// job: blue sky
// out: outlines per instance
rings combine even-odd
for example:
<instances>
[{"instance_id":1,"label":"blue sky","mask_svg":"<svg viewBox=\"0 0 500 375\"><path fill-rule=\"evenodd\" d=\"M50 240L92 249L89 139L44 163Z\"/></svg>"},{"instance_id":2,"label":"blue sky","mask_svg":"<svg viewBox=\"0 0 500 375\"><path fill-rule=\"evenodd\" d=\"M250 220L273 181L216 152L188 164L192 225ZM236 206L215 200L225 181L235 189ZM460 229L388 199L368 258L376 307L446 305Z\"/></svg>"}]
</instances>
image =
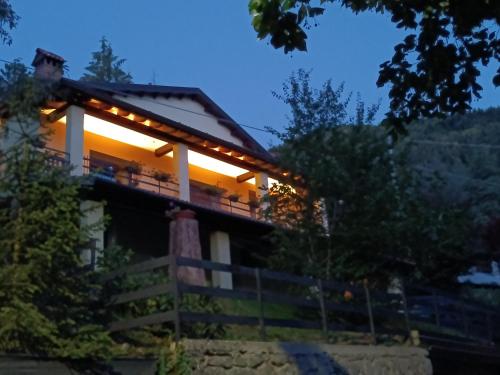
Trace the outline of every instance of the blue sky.
<instances>
[{"instance_id":1,"label":"blue sky","mask_svg":"<svg viewBox=\"0 0 500 375\"><path fill-rule=\"evenodd\" d=\"M381 117L387 107L387 89L378 89L375 84L380 63L391 57L394 44L403 38L404 32L395 28L386 16L375 14L356 15L338 7L329 7L325 15L319 18L319 26L309 31L309 52L285 55L282 51L274 50L267 42L257 40L247 9L247 0L145 0L141 1L123 0L98 0L76 1L52 0L36 1L12 0L12 5L21 17L18 28L13 32L14 43L10 46L0 45L0 59L11 60L18 57L30 64L36 47L41 47L61 55L67 60L70 78L79 79L103 34L110 40L116 54L127 59L126 68L138 83L154 82L158 84L200 87L238 122L262 128L268 125L281 130L286 123L287 107L276 100L271 92L278 89L291 73L300 68L312 71L313 83L317 86L331 77L335 85L345 81L346 91L359 92L368 104L382 100ZM474 103L473 107L482 108L499 104L498 93L490 83L494 70L492 66L484 72L481 82L485 89L482 99ZM246 129L267 147L273 140L269 134Z\"/></svg>"}]
</instances>

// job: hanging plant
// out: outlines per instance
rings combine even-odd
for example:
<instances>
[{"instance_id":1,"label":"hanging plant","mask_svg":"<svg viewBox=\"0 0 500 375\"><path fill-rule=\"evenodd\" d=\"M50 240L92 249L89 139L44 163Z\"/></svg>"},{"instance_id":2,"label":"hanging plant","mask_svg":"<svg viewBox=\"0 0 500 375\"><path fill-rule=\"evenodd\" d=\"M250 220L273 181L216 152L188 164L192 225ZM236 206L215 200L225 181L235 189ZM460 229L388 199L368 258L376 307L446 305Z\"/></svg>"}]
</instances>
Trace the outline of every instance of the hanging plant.
<instances>
[{"instance_id":1,"label":"hanging plant","mask_svg":"<svg viewBox=\"0 0 500 375\"><path fill-rule=\"evenodd\" d=\"M154 171L153 176L154 179L160 182L164 182L165 183L171 180L171 174L161 171Z\"/></svg>"},{"instance_id":2,"label":"hanging plant","mask_svg":"<svg viewBox=\"0 0 500 375\"><path fill-rule=\"evenodd\" d=\"M132 163L127 165L125 168L126 171L131 174L140 174L142 169L140 163L136 162L132 162Z\"/></svg>"},{"instance_id":3,"label":"hanging plant","mask_svg":"<svg viewBox=\"0 0 500 375\"><path fill-rule=\"evenodd\" d=\"M260 207L260 201L257 199L250 199L247 203L250 208L254 208L255 209Z\"/></svg>"},{"instance_id":4,"label":"hanging plant","mask_svg":"<svg viewBox=\"0 0 500 375\"><path fill-rule=\"evenodd\" d=\"M232 194L231 193L228 197L228 199L232 202L238 202L241 197L241 195L236 193Z\"/></svg>"}]
</instances>

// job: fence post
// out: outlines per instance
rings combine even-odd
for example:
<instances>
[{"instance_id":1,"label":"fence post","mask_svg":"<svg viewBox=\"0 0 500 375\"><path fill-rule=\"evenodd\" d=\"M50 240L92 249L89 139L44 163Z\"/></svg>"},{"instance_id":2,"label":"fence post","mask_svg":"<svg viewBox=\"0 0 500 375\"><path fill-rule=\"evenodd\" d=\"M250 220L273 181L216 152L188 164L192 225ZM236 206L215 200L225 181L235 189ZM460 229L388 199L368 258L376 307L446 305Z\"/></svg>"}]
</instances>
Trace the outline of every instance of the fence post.
<instances>
[{"instance_id":1,"label":"fence post","mask_svg":"<svg viewBox=\"0 0 500 375\"><path fill-rule=\"evenodd\" d=\"M317 282L319 293L319 299L320 309L322 321L322 326L323 334L326 340L328 340L328 326L327 315L325 305L324 293L323 284L321 279L318 279Z\"/></svg>"},{"instance_id":2,"label":"fence post","mask_svg":"<svg viewBox=\"0 0 500 375\"><path fill-rule=\"evenodd\" d=\"M440 314L439 310L438 297L435 291L433 289L432 293L433 299L432 297L434 313L436 326L439 327L440 327Z\"/></svg>"},{"instance_id":3,"label":"fence post","mask_svg":"<svg viewBox=\"0 0 500 375\"><path fill-rule=\"evenodd\" d=\"M373 314L371 302L370 293L368 286L368 281L365 279L363 283L365 294L367 306L369 320L370 330L372 336L373 344L376 344L376 338Z\"/></svg>"},{"instance_id":4,"label":"fence post","mask_svg":"<svg viewBox=\"0 0 500 375\"><path fill-rule=\"evenodd\" d=\"M492 325L491 314L490 312L486 312L487 327L488 333L488 337L490 342L493 342L493 329Z\"/></svg>"},{"instance_id":5,"label":"fence post","mask_svg":"<svg viewBox=\"0 0 500 375\"><path fill-rule=\"evenodd\" d=\"M411 329L409 315L407 298L406 293L405 284L403 280L401 283L401 294L403 305L405 318L405 322L408 333L409 337L411 333Z\"/></svg>"},{"instance_id":6,"label":"fence post","mask_svg":"<svg viewBox=\"0 0 500 375\"><path fill-rule=\"evenodd\" d=\"M467 338L468 336L469 338L469 327L467 319L467 315L466 313L464 301L461 300L460 302L462 319L463 321L464 332Z\"/></svg>"},{"instance_id":7,"label":"fence post","mask_svg":"<svg viewBox=\"0 0 500 375\"><path fill-rule=\"evenodd\" d=\"M265 332L264 315L264 311L262 295L261 273L260 269L259 268L255 268L256 287L257 289L257 299L259 311L259 330L261 339L264 340L265 338Z\"/></svg>"},{"instance_id":8,"label":"fence post","mask_svg":"<svg viewBox=\"0 0 500 375\"><path fill-rule=\"evenodd\" d=\"M180 303L177 273L177 259L175 255L171 253L170 258L170 275L172 282L172 290L174 301L174 317L175 337L175 341L178 342L180 341L181 330L180 323L180 315L179 308Z\"/></svg>"}]
</instances>

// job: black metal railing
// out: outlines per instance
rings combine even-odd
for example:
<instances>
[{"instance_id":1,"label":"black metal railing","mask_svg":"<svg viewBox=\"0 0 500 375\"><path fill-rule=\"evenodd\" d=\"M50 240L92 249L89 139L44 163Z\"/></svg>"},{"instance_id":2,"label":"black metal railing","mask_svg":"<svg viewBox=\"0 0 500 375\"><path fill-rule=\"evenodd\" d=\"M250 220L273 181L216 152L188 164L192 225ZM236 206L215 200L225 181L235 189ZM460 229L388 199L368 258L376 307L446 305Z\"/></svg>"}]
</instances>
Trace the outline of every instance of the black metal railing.
<instances>
[{"instance_id":1,"label":"black metal railing","mask_svg":"<svg viewBox=\"0 0 500 375\"><path fill-rule=\"evenodd\" d=\"M66 152L56 149L44 146L41 150L43 152L48 156L47 161L50 166L56 167L60 167L69 165L69 154Z\"/></svg>"},{"instance_id":2,"label":"black metal railing","mask_svg":"<svg viewBox=\"0 0 500 375\"><path fill-rule=\"evenodd\" d=\"M173 197L178 197L179 191L179 186L175 181L163 179L151 171L142 169L136 173L126 173L118 172L110 168L103 167L92 162L90 158L84 156L84 174L90 174L103 180L104 180L142 190Z\"/></svg>"},{"instance_id":3,"label":"black metal railing","mask_svg":"<svg viewBox=\"0 0 500 375\"><path fill-rule=\"evenodd\" d=\"M239 215L256 219L260 218L258 212L259 206L253 202L245 202L235 198L232 194L227 193L223 194L211 195L203 192L191 191L191 202L203 206Z\"/></svg>"},{"instance_id":4,"label":"black metal railing","mask_svg":"<svg viewBox=\"0 0 500 375\"><path fill-rule=\"evenodd\" d=\"M121 171L117 172L112 168L107 168L95 163L88 157L84 157L84 173L93 175L101 179L142 190L172 197L179 197L179 185L175 181L169 180L162 180L160 175L143 168L135 173L125 173ZM258 212L259 206L254 202L244 202L239 199L235 199L233 195L227 193L223 194L211 195L201 192L191 191L190 202L201 206L256 219L260 218Z\"/></svg>"}]
</instances>

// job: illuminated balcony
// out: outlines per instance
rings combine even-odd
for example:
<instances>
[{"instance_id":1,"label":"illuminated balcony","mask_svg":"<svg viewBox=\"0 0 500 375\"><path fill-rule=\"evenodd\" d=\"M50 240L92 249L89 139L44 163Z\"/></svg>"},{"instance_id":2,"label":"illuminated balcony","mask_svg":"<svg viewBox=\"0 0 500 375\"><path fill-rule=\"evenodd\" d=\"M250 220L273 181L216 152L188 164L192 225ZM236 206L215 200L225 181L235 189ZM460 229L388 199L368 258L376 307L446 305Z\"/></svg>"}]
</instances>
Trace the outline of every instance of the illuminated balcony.
<instances>
[{"instance_id":1,"label":"illuminated balcony","mask_svg":"<svg viewBox=\"0 0 500 375\"><path fill-rule=\"evenodd\" d=\"M259 191L256 184L266 184L259 174L243 168L201 153L186 146L176 148L176 144L141 133L88 114L83 114L83 135L76 145L68 145L72 138L66 132L66 115L58 121L50 124L51 138L47 146L55 149L66 150L73 165L78 164L71 149L81 150L83 162L76 170L81 169L81 173L90 174L102 180L139 190L174 198L212 209L251 218L258 219L259 205L258 206Z\"/></svg>"}]
</instances>

